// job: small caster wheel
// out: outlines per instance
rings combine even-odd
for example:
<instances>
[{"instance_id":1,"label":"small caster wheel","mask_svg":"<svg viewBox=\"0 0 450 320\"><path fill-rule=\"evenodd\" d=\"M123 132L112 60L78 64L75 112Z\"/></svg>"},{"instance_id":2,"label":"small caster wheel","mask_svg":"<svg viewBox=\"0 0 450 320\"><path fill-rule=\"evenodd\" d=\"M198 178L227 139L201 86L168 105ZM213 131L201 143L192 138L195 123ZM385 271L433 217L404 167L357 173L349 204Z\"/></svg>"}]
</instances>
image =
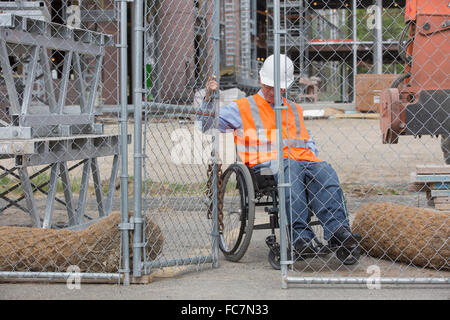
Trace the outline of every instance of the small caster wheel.
<instances>
[{"instance_id":1,"label":"small caster wheel","mask_svg":"<svg viewBox=\"0 0 450 320\"><path fill-rule=\"evenodd\" d=\"M276 244L271 248L270 249L268 257L268 260L271 266L276 270L280 270L281 268L280 259L281 261L280 254L280 249L279 244Z\"/></svg>"}]
</instances>

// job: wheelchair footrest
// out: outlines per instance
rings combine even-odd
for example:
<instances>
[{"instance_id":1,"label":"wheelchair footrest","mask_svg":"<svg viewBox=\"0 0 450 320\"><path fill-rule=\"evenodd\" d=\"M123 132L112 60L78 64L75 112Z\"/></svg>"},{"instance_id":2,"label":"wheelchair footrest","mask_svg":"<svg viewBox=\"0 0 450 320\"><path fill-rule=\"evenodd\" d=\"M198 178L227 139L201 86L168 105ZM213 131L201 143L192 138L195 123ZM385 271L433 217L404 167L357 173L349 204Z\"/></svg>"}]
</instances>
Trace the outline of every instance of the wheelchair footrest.
<instances>
[{"instance_id":1,"label":"wheelchair footrest","mask_svg":"<svg viewBox=\"0 0 450 320\"><path fill-rule=\"evenodd\" d=\"M266 223L264 224L254 225L253 229L256 230L270 229L273 227L269 224L271 223Z\"/></svg>"}]
</instances>

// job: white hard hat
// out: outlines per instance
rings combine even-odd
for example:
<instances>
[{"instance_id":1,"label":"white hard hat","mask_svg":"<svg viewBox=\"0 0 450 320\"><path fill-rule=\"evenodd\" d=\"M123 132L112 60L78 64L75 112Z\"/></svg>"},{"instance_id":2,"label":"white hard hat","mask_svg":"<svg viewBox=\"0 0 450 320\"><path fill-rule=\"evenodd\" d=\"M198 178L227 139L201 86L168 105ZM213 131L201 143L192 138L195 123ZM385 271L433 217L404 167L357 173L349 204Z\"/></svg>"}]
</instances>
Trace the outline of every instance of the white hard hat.
<instances>
[{"instance_id":1,"label":"white hard hat","mask_svg":"<svg viewBox=\"0 0 450 320\"><path fill-rule=\"evenodd\" d=\"M292 60L284 54L280 54L280 89L287 89L291 85L294 80L294 68ZM266 85L272 87L274 86L274 55L269 55L271 56L267 57L259 73L260 75L261 82Z\"/></svg>"}]
</instances>

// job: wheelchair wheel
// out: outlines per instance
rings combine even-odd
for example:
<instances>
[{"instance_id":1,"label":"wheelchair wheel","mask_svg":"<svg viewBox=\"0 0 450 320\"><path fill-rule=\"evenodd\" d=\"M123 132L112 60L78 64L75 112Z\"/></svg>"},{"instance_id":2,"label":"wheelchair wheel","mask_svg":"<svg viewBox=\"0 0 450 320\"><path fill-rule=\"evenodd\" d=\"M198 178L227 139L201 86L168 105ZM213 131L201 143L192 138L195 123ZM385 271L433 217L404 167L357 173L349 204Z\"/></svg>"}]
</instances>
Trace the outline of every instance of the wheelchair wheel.
<instances>
[{"instance_id":1,"label":"wheelchair wheel","mask_svg":"<svg viewBox=\"0 0 450 320\"><path fill-rule=\"evenodd\" d=\"M245 253L249 245L252 235L255 215L254 188L250 172L246 166L242 164L235 163L228 167L223 174L221 195L223 203L223 222L224 228L220 233L219 247L227 260L235 262L239 261Z\"/></svg>"}]
</instances>

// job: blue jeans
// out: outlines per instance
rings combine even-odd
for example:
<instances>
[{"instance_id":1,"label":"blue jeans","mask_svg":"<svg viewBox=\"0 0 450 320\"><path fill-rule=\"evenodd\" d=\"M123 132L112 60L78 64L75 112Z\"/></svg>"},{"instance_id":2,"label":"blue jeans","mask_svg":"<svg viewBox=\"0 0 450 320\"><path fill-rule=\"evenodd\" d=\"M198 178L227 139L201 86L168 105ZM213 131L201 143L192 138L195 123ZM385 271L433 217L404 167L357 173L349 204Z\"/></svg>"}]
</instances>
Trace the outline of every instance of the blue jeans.
<instances>
[{"instance_id":1,"label":"blue jeans","mask_svg":"<svg viewBox=\"0 0 450 320\"><path fill-rule=\"evenodd\" d=\"M314 232L308 225L307 221L309 214L309 209L311 209L323 227L325 240L329 240L335 231L342 226L350 227L345 206L343 192L340 186L339 180L335 171L327 162L320 162L298 161L291 159L284 159L284 171L285 183L291 183L291 187L286 189L286 211L288 219L288 223L292 228L292 239L294 244L300 237L307 241L313 240ZM276 160L255 165L252 169L257 171L264 167L270 167L277 183L278 179Z\"/></svg>"}]
</instances>

